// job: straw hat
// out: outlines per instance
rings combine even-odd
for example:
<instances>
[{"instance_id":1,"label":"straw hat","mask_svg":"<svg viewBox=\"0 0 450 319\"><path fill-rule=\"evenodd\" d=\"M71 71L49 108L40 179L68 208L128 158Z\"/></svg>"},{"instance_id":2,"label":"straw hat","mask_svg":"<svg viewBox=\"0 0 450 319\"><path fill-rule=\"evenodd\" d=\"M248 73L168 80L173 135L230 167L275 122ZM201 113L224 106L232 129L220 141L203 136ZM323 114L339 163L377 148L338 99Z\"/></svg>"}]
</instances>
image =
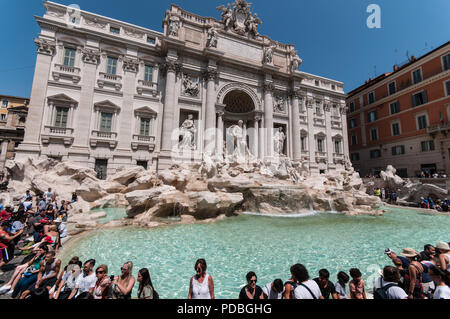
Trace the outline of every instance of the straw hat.
<instances>
[{"instance_id":1,"label":"straw hat","mask_svg":"<svg viewBox=\"0 0 450 319\"><path fill-rule=\"evenodd\" d=\"M401 255L405 257L414 257L418 255L419 255L419 253L413 249L411 248L404 248L400 254Z\"/></svg>"},{"instance_id":2,"label":"straw hat","mask_svg":"<svg viewBox=\"0 0 450 319\"><path fill-rule=\"evenodd\" d=\"M450 247L449 247L448 243L442 242L438 242L435 248L439 249L441 251L450 251Z\"/></svg>"}]
</instances>

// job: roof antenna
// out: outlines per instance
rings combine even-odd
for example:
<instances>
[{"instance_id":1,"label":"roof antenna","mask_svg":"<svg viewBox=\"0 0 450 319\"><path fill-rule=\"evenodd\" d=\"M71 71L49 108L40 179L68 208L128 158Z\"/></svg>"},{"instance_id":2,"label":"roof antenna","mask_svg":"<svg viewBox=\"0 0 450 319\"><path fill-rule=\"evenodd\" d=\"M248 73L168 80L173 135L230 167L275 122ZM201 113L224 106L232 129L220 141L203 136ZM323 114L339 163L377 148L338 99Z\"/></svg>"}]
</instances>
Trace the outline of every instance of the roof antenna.
<instances>
[{"instance_id":1,"label":"roof antenna","mask_svg":"<svg viewBox=\"0 0 450 319\"><path fill-rule=\"evenodd\" d=\"M377 77L376 66L375 64L374 66L374 78L376 78Z\"/></svg>"}]
</instances>

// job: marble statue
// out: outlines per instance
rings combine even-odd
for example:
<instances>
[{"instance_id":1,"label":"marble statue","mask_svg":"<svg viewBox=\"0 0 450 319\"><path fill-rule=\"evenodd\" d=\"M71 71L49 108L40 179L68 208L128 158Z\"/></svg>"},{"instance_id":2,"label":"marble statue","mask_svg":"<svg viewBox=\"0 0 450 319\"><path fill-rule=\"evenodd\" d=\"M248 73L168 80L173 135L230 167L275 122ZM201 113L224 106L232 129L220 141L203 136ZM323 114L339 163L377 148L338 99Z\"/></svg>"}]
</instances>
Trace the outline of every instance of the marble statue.
<instances>
[{"instance_id":1,"label":"marble statue","mask_svg":"<svg viewBox=\"0 0 450 319\"><path fill-rule=\"evenodd\" d=\"M195 147L194 137L195 135L196 129L192 114L189 114L187 119L183 122L180 128L180 135L182 136L182 140L179 144L179 148L184 149L191 149Z\"/></svg>"},{"instance_id":2,"label":"marble statue","mask_svg":"<svg viewBox=\"0 0 450 319\"><path fill-rule=\"evenodd\" d=\"M285 99L281 96L275 96L275 99L273 107L274 112L281 113L286 113L285 103Z\"/></svg>"},{"instance_id":3,"label":"marble statue","mask_svg":"<svg viewBox=\"0 0 450 319\"><path fill-rule=\"evenodd\" d=\"M187 95L194 97L197 97L199 93L199 83L197 82L193 82L190 76L184 73L182 82L183 86L183 92L186 96Z\"/></svg>"},{"instance_id":4,"label":"marble statue","mask_svg":"<svg viewBox=\"0 0 450 319\"><path fill-rule=\"evenodd\" d=\"M233 141L234 149L233 156L237 161L241 161L245 160L245 153L247 148L246 137L244 133L243 122L242 120L239 120L237 125L234 125L229 128L229 134L233 137Z\"/></svg>"},{"instance_id":5,"label":"marble statue","mask_svg":"<svg viewBox=\"0 0 450 319\"><path fill-rule=\"evenodd\" d=\"M246 23L248 30L249 33L256 37L259 35L257 29L259 24L262 24L262 22L258 17L256 13L253 16L250 14L246 22Z\"/></svg>"},{"instance_id":6,"label":"marble statue","mask_svg":"<svg viewBox=\"0 0 450 319\"><path fill-rule=\"evenodd\" d=\"M282 127L280 127L279 126L278 131L275 132L274 137L274 143L275 153L279 155L283 155L284 146L284 142L286 138L286 136L283 131Z\"/></svg>"},{"instance_id":7,"label":"marble statue","mask_svg":"<svg viewBox=\"0 0 450 319\"><path fill-rule=\"evenodd\" d=\"M264 53L263 62L265 64L272 64L273 62L273 52L276 47L276 45L272 43L270 45L265 47L264 49Z\"/></svg>"},{"instance_id":8,"label":"marble statue","mask_svg":"<svg viewBox=\"0 0 450 319\"><path fill-rule=\"evenodd\" d=\"M207 47L212 47L216 48L217 47L218 37L217 38L218 33L215 27L213 26L212 25L210 29L209 27L208 34L207 43Z\"/></svg>"},{"instance_id":9,"label":"marble statue","mask_svg":"<svg viewBox=\"0 0 450 319\"><path fill-rule=\"evenodd\" d=\"M225 29L227 29L232 25L233 21L233 13L231 9L230 3L228 3L226 7L222 5L222 6L215 8L218 10L222 12L221 19L225 26Z\"/></svg>"},{"instance_id":10,"label":"marble statue","mask_svg":"<svg viewBox=\"0 0 450 319\"><path fill-rule=\"evenodd\" d=\"M168 32L169 36L178 36L179 24L179 18L175 16L170 16L169 19Z\"/></svg>"},{"instance_id":11,"label":"marble statue","mask_svg":"<svg viewBox=\"0 0 450 319\"><path fill-rule=\"evenodd\" d=\"M297 71L301 64L302 64L302 60L298 55L298 51L296 50L292 50L290 53L292 62L291 63L291 71L293 72Z\"/></svg>"}]
</instances>

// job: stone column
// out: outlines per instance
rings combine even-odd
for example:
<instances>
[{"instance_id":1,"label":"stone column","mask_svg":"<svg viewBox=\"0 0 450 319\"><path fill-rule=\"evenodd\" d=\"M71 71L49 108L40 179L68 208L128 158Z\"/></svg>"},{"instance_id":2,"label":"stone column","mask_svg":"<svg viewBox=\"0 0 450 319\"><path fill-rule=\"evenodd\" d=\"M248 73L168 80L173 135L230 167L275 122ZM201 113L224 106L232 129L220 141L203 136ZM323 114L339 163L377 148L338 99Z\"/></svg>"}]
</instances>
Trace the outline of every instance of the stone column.
<instances>
[{"instance_id":1,"label":"stone column","mask_svg":"<svg viewBox=\"0 0 450 319\"><path fill-rule=\"evenodd\" d=\"M263 159L264 158L265 150L265 145L264 140L265 142L264 135L264 131L262 123L259 125L258 136L259 134L258 141L258 157L259 159ZM258 125L262 120L262 118L260 116L258 119Z\"/></svg>"},{"instance_id":2,"label":"stone column","mask_svg":"<svg viewBox=\"0 0 450 319\"><path fill-rule=\"evenodd\" d=\"M91 121L93 104L93 100L96 78L97 67L100 62L100 51L87 49L82 49L83 70L82 77L83 81L83 85L81 89L80 100L78 105L78 109L76 113L77 117L74 123L74 140L73 147L80 151L84 149L85 153L88 154L89 139L91 132Z\"/></svg>"},{"instance_id":3,"label":"stone column","mask_svg":"<svg viewBox=\"0 0 450 319\"><path fill-rule=\"evenodd\" d=\"M332 137L331 122L331 113L330 115L331 106L329 102L328 101L324 101L323 107L324 111L326 130L326 140L327 160L328 166L333 166L334 168L334 145Z\"/></svg>"},{"instance_id":4,"label":"stone column","mask_svg":"<svg viewBox=\"0 0 450 319\"><path fill-rule=\"evenodd\" d=\"M179 67L178 63L172 59L167 59L164 66L166 73L165 97L164 101L163 116L161 151L167 153L164 155L169 156L172 149L172 142L171 137L173 129L173 125L175 114L175 100L176 96L175 91L176 74Z\"/></svg>"},{"instance_id":5,"label":"stone column","mask_svg":"<svg viewBox=\"0 0 450 319\"><path fill-rule=\"evenodd\" d=\"M298 91L293 91L291 95L292 101L292 128L293 134L292 138L293 148L293 160L296 161L301 161L301 142L300 135L299 110L298 99L300 95Z\"/></svg>"},{"instance_id":6,"label":"stone column","mask_svg":"<svg viewBox=\"0 0 450 319\"><path fill-rule=\"evenodd\" d=\"M216 139L216 125L215 94L215 83L217 76L217 69L214 67L208 67L208 68L204 75L207 82L206 104L205 119L204 149L204 151L210 153L214 152Z\"/></svg>"},{"instance_id":7,"label":"stone column","mask_svg":"<svg viewBox=\"0 0 450 319\"><path fill-rule=\"evenodd\" d=\"M340 105L341 122L342 128L343 134L342 132L343 140L343 146L342 144L344 157L345 160L349 160L349 151L348 138L347 121L346 112L347 114L347 109L345 103L344 103Z\"/></svg>"},{"instance_id":8,"label":"stone column","mask_svg":"<svg viewBox=\"0 0 450 319\"><path fill-rule=\"evenodd\" d=\"M217 128L216 133L217 131L216 144L216 153L219 157L223 155L223 133L224 127L223 118L224 112L220 111L218 112L217 113Z\"/></svg>"},{"instance_id":9,"label":"stone column","mask_svg":"<svg viewBox=\"0 0 450 319\"><path fill-rule=\"evenodd\" d=\"M312 166L316 166L315 154L316 148L314 132L314 115L313 102L314 102L312 98L308 98L306 101L307 114L308 120L307 119L308 129L308 141L309 155L310 167Z\"/></svg>"},{"instance_id":10,"label":"stone column","mask_svg":"<svg viewBox=\"0 0 450 319\"><path fill-rule=\"evenodd\" d=\"M269 157L270 159L273 155L273 151L274 146L273 139L273 94L274 86L272 82L264 82L264 110L265 140L265 148L264 157Z\"/></svg>"},{"instance_id":11,"label":"stone column","mask_svg":"<svg viewBox=\"0 0 450 319\"><path fill-rule=\"evenodd\" d=\"M49 78L52 60L54 55L56 46L55 42L42 39L36 39L35 42L38 47L35 70L34 75L29 108L25 129L24 140L17 149L20 157L20 152L24 155L39 154L40 150L40 136L41 126L43 122L43 114L46 103L47 85Z\"/></svg>"},{"instance_id":12,"label":"stone column","mask_svg":"<svg viewBox=\"0 0 450 319\"><path fill-rule=\"evenodd\" d=\"M5 165L8 148L9 141L7 140L3 140L1 143L0 163L0 170L4 171L3 170Z\"/></svg>"},{"instance_id":13,"label":"stone column","mask_svg":"<svg viewBox=\"0 0 450 319\"><path fill-rule=\"evenodd\" d=\"M259 121L261 118L259 115L257 116L255 116L254 123L254 128L253 147L253 154L256 158L260 158L259 151Z\"/></svg>"}]
</instances>

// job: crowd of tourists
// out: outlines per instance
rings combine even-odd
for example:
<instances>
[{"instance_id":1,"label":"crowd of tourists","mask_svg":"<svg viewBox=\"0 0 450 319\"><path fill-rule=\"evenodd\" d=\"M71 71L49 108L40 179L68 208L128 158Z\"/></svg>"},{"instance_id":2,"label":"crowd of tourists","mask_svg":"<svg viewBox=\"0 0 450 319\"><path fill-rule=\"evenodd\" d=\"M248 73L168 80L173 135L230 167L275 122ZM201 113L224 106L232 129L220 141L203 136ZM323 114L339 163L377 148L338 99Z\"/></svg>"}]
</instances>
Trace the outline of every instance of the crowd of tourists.
<instances>
[{"instance_id":1,"label":"crowd of tourists","mask_svg":"<svg viewBox=\"0 0 450 319\"><path fill-rule=\"evenodd\" d=\"M397 190L393 189L385 188L381 188L377 187L379 188L374 188L373 191L372 195L379 197L383 201L391 204L395 204L397 203L398 193L397 195Z\"/></svg>"},{"instance_id":2,"label":"crowd of tourists","mask_svg":"<svg viewBox=\"0 0 450 319\"><path fill-rule=\"evenodd\" d=\"M70 203L77 201L77 196L74 192L71 199L57 203L55 194L50 187L46 193L35 196L34 206L33 197L29 191L24 193L17 208L0 206L1 229L0 234L0 270L18 255L25 255L22 261L14 270L9 280L0 287L0 294L21 299L33 298L54 299L128 299L132 297L133 288L137 285L137 297L141 299L158 299L159 295L153 286L149 269L145 268L140 269L136 278L132 275L133 263L129 261L123 264L120 276L109 276L107 264L96 265L94 258L83 261L74 256L65 266L56 255L67 235L66 225ZM373 290L369 293L376 299L450 299L450 248L448 243L440 242L435 246L427 244L420 253L411 248L405 248L399 255L387 248L385 253L392 263L384 268L379 277L373 283ZM291 277L285 282L280 277L261 287L257 285L257 275L252 270L246 274L246 283L237 297L241 299L364 299L368 297L361 271L356 268L350 268L348 274L341 270L337 275L337 281L333 282L327 269L320 269L316 278L312 279L306 267L300 263L290 267ZM213 278L206 272L207 266L205 259L198 259L194 265L195 273L189 281L188 299L215 299Z\"/></svg>"}]
</instances>

